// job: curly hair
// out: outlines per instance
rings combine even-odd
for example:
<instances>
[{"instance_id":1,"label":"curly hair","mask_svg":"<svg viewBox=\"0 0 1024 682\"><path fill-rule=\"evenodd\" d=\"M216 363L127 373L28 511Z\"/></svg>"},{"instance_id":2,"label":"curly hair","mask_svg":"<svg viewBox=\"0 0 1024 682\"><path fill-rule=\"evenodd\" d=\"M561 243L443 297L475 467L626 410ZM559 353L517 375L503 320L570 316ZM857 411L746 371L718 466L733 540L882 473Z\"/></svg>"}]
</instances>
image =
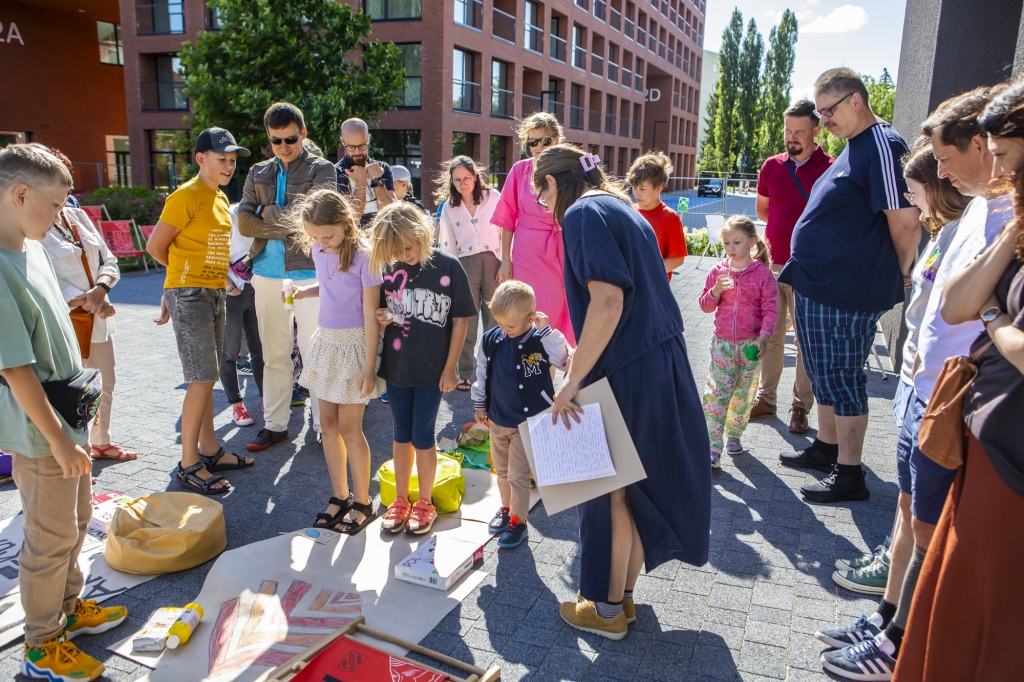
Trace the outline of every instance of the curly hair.
<instances>
[{"instance_id":1,"label":"curly hair","mask_svg":"<svg viewBox=\"0 0 1024 682\"><path fill-rule=\"evenodd\" d=\"M637 158L630 167L627 174L627 181L630 186L636 187L645 182L650 182L654 188L664 187L668 182L674 169L670 159L664 152L654 150Z\"/></svg>"},{"instance_id":2,"label":"curly hair","mask_svg":"<svg viewBox=\"0 0 1024 682\"><path fill-rule=\"evenodd\" d=\"M435 200L438 205L446 201L453 207L458 207L462 202L462 195L455 186L453 176L456 169L462 166L477 176L473 192L473 205L478 205L482 202L484 193L491 189L485 167L476 163L470 156L460 155L442 163L444 169L435 181L436 187L434 194Z\"/></svg>"},{"instance_id":3,"label":"curly hair","mask_svg":"<svg viewBox=\"0 0 1024 682\"><path fill-rule=\"evenodd\" d=\"M1019 77L1006 87L998 91L985 107L978 119L978 126L989 136L1007 138L1024 138L1024 77ZM1012 225L1019 230L1024 224L1024 161L1010 173L1008 180L1011 190L1014 214ZM1018 238L1017 251L1018 259L1024 260L1024 229Z\"/></svg>"}]
</instances>

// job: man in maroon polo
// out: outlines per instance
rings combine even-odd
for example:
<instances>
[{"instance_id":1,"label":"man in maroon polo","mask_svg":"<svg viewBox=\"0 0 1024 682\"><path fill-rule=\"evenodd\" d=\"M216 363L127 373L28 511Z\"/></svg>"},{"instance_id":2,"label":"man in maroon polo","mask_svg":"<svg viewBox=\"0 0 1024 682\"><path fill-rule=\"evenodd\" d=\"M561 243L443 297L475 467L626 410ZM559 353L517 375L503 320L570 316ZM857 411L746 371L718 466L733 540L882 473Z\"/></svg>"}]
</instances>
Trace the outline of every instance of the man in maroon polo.
<instances>
[{"instance_id":1,"label":"man in maroon polo","mask_svg":"<svg viewBox=\"0 0 1024 682\"><path fill-rule=\"evenodd\" d=\"M790 244L795 224L806 206L814 184L834 160L813 141L820 130L814 103L803 99L785 111L785 142L788 151L768 158L761 167L757 187L756 211L759 218L767 222L766 239L771 250L772 270L777 276L790 257ZM769 341L762 360L759 394L751 410L750 419L769 418L776 416L777 390L783 367L788 312L795 325L794 300L790 285L779 283L778 309L780 314L773 334ZM789 432L803 434L809 430L807 415L814 402L810 381L804 369L798 344L797 359Z\"/></svg>"}]
</instances>

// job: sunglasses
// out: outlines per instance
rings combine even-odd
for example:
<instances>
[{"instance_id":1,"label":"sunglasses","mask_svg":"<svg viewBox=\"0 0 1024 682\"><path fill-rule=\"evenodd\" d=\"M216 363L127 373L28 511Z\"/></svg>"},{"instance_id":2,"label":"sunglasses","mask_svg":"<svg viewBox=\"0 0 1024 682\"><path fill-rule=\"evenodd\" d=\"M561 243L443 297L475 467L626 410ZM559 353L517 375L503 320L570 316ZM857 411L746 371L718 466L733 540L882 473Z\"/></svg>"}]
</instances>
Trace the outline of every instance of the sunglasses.
<instances>
[{"instance_id":1,"label":"sunglasses","mask_svg":"<svg viewBox=\"0 0 1024 682\"><path fill-rule=\"evenodd\" d=\"M550 146L553 141L553 137L546 137L542 138L528 138L526 143L528 147L533 148L539 145L544 146Z\"/></svg>"},{"instance_id":2,"label":"sunglasses","mask_svg":"<svg viewBox=\"0 0 1024 682\"><path fill-rule=\"evenodd\" d=\"M293 145L297 143L300 139L300 136L296 135L285 138L281 138L269 137L269 140L272 145L277 146L282 144Z\"/></svg>"}]
</instances>

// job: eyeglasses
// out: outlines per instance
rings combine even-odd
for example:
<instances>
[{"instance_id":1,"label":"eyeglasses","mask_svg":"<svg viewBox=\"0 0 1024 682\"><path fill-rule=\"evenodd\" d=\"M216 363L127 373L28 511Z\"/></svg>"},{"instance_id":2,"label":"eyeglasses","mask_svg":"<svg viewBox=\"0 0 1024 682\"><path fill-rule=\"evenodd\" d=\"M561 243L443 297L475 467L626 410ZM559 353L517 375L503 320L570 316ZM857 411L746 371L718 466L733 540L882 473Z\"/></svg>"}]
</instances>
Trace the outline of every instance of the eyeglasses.
<instances>
[{"instance_id":1,"label":"eyeglasses","mask_svg":"<svg viewBox=\"0 0 1024 682\"><path fill-rule=\"evenodd\" d=\"M535 138L528 138L526 143L528 147L533 148L539 145L547 147L551 145L553 141L553 137Z\"/></svg>"},{"instance_id":2,"label":"eyeglasses","mask_svg":"<svg viewBox=\"0 0 1024 682\"><path fill-rule=\"evenodd\" d=\"M819 118L826 117L832 118L835 110L841 103L854 94L853 92L850 92L834 104L829 107L826 107L819 110L815 110L815 113Z\"/></svg>"},{"instance_id":3,"label":"eyeglasses","mask_svg":"<svg viewBox=\"0 0 1024 682\"><path fill-rule=\"evenodd\" d=\"M364 151L368 149L368 143L357 145L351 145L345 144L344 146L347 152L353 152L362 150Z\"/></svg>"},{"instance_id":4,"label":"eyeglasses","mask_svg":"<svg viewBox=\"0 0 1024 682\"><path fill-rule=\"evenodd\" d=\"M270 142L273 146L278 146L282 144L293 145L297 143L300 139L299 134L294 136L290 136L286 138L280 138L270 137L268 138Z\"/></svg>"},{"instance_id":5,"label":"eyeglasses","mask_svg":"<svg viewBox=\"0 0 1024 682\"><path fill-rule=\"evenodd\" d=\"M915 199L915 192L911 191L903 193L904 198L913 206L917 206Z\"/></svg>"}]
</instances>

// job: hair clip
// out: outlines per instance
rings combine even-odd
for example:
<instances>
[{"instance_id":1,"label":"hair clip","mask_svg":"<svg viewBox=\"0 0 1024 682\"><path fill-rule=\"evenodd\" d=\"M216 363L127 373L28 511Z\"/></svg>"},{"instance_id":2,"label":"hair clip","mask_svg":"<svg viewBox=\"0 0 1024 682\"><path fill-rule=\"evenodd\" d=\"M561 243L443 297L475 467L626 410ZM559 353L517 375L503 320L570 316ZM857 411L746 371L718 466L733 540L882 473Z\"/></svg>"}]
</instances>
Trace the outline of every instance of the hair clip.
<instances>
[{"instance_id":1,"label":"hair clip","mask_svg":"<svg viewBox=\"0 0 1024 682\"><path fill-rule=\"evenodd\" d=\"M580 162L585 172L588 172L594 169L602 162L598 155L591 153L587 153L580 157Z\"/></svg>"}]
</instances>

